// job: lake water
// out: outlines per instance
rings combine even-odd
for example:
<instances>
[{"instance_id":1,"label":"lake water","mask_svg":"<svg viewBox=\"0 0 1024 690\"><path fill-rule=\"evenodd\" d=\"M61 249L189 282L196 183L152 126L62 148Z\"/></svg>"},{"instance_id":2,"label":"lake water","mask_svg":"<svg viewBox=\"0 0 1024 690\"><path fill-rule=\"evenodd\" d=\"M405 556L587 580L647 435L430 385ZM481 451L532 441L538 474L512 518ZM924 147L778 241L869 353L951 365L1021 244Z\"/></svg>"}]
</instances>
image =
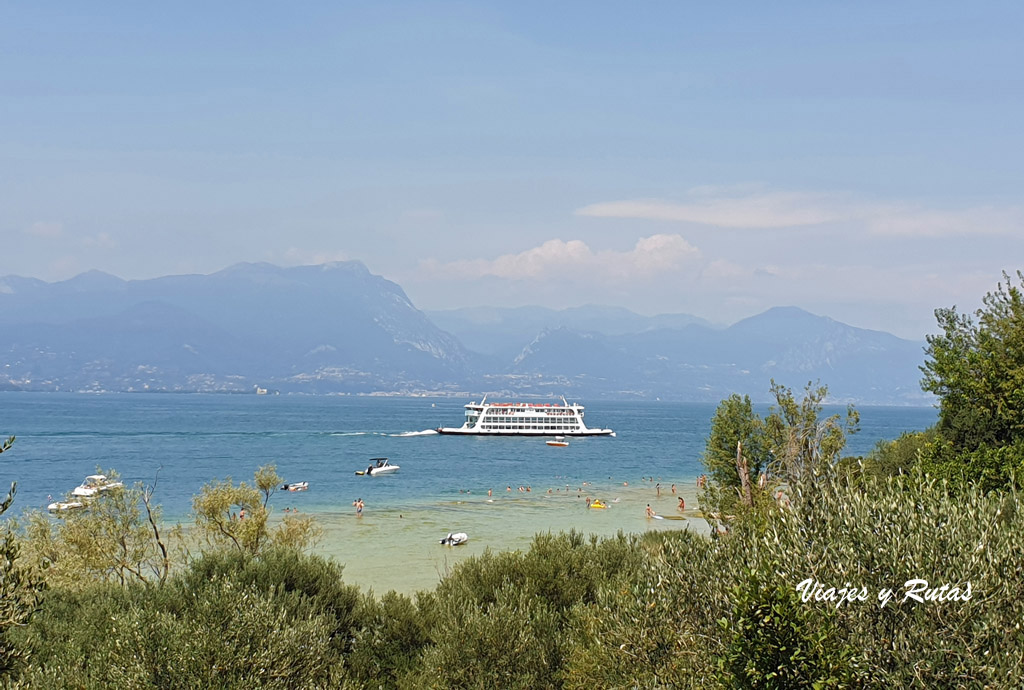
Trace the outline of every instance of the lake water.
<instances>
[{"instance_id":1,"label":"lake water","mask_svg":"<svg viewBox=\"0 0 1024 690\"><path fill-rule=\"evenodd\" d=\"M696 505L695 479L703 470L699 460L716 405L699 403L585 401L587 425L614 428L617 437L572 439L568 448L547 447L542 438L453 437L418 433L441 426L461 426L466 400L379 397L129 394L0 393L0 436L17 435L15 446L0 458L0 482L19 482L14 512L30 508L44 509L50 497L59 498L97 469L117 469L126 483L158 481L156 497L169 521L190 522L191 498L211 479L251 480L256 467L273 463L286 482L309 481L309 492L276 494L271 501L277 516L287 507L315 515L326 532L318 551L346 564L346 579L379 592L390 589L408 592L431 587L452 563L488 548L524 548L537 531L576 529L606 535L650 529L700 528L697 520L646 521L644 507L650 502L659 513L678 515L671 485L686 499L688 514ZM861 432L850 439L846 454L865 454L877 441L931 426L937 417L934 408L861 407ZM368 477L354 475L376 456L387 456L402 469L392 476ZM470 542L454 550L437 544L450 530L470 533ZM581 496L600 497L611 505L607 511L587 510ZM351 503L359 496L367 506L358 520Z\"/></svg>"}]
</instances>

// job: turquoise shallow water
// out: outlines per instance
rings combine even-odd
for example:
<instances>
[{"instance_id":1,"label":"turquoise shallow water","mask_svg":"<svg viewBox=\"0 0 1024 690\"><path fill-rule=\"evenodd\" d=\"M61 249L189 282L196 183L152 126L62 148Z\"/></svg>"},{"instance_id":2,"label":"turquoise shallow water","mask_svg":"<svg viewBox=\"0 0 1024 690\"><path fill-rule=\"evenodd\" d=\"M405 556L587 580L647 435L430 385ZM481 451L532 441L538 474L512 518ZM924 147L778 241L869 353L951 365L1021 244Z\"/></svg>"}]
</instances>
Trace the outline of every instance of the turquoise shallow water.
<instances>
[{"instance_id":1,"label":"turquoise shallow water","mask_svg":"<svg viewBox=\"0 0 1024 690\"><path fill-rule=\"evenodd\" d=\"M257 466L274 462L285 481L310 481L309 492L278 494L271 501L279 516L285 507L316 515L326 533L319 550L346 564L346 579L379 591L394 588L405 592L432 586L452 563L487 548L521 548L539 531L575 529L609 535L622 530L700 528L696 521L648 521L643 512L648 501L661 513L674 514L677 503L670 490L672 482L691 508L696 507L694 479L702 472L699 458L716 405L649 402L583 402L589 425L615 428L616 438L572 439L568 448L551 448L538 438L467 438L416 434L424 430L461 424L465 400L413 398L127 394L0 393L0 435L16 434L16 446L0 460L0 482L19 481L16 509L40 508L71 489L98 467L118 469L125 481L151 483L160 471L156 497L169 520L188 522L191 499L207 481L218 478L250 479ZM864 453L879 439L931 425L936 418L933 408L861 408L862 432L852 438L847 452ZM373 456L387 456L402 468L395 476L363 477L354 475ZM470 533L470 543L452 550L437 543L450 530ZM604 511L586 510L582 495L620 501ZM367 504L363 518L356 518L351 503L358 496ZM663 497L655 496L659 478Z\"/></svg>"}]
</instances>

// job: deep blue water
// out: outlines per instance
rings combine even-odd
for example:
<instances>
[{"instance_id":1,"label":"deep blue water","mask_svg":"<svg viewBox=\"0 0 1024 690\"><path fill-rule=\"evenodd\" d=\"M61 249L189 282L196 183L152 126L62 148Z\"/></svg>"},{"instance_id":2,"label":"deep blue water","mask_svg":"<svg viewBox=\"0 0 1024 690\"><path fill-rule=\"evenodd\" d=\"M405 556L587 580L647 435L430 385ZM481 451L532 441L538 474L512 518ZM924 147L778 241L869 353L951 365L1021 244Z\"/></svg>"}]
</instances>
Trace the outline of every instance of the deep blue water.
<instances>
[{"instance_id":1,"label":"deep blue water","mask_svg":"<svg viewBox=\"0 0 1024 690\"><path fill-rule=\"evenodd\" d=\"M587 405L587 425L614 428L617 438L572 439L569 448L548 448L542 439L457 437L432 435L401 436L410 432L462 424L465 399L225 395L0 393L0 436L17 435L15 447L0 458L0 482L18 481L17 509L40 508L69 491L98 467L118 470L126 482L152 482L160 470L156 498L170 519L186 518L192 498L208 480L229 477L249 481L258 466L274 462L285 481L310 481L311 491L274 499L313 512L351 511L351 501L358 496L375 505L399 509L458 496L460 489L484 493L490 488L503 492L506 486L532 485L535 490L588 481L639 481L642 476L664 477L665 482L688 481L701 474L700 458L715 404L651 402L580 402ZM866 453L878 440L932 425L937 415L933 408L861 407L861 432L851 438L847 453ZM374 456L388 456L403 469L395 476L371 478L354 476Z\"/></svg>"}]
</instances>

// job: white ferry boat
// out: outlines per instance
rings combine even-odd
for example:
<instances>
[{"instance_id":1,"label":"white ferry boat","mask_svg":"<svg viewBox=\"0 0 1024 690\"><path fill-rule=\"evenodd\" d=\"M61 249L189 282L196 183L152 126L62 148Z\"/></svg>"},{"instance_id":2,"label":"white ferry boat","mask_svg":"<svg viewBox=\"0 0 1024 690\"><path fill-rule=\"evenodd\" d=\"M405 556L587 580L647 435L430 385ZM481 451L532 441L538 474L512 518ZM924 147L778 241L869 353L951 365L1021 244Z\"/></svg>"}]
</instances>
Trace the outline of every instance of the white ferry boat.
<instances>
[{"instance_id":1,"label":"white ferry boat","mask_svg":"<svg viewBox=\"0 0 1024 690\"><path fill-rule=\"evenodd\" d=\"M588 428L584 422L584 406L567 403L563 396L561 405L548 403L487 403L486 395L480 403L472 402L466 405L466 420L462 427L454 428L439 427L436 431L441 434L468 435L538 436L615 436L614 430L603 428Z\"/></svg>"}]
</instances>

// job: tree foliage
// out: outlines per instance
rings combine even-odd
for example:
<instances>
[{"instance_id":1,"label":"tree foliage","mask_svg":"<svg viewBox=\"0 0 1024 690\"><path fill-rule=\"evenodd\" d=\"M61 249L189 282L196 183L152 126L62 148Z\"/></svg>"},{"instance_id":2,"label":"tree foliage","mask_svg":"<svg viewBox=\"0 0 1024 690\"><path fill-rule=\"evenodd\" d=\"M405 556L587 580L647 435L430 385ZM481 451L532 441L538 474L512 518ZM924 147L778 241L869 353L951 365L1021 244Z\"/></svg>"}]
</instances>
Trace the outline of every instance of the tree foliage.
<instances>
[{"instance_id":1,"label":"tree foliage","mask_svg":"<svg viewBox=\"0 0 1024 690\"><path fill-rule=\"evenodd\" d=\"M938 443L926 452L926 467L934 473L982 482L987 489L1005 485L1021 469L1024 453L1000 451L1019 446L1024 440L1024 284L1024 274L1017 271L1018 285L1014 285L1006 272L996 290L983 297L983 306L972 316L958 313L956 307L939 309L935 313L942 333L929 336L923 373L922 388L939 396Z\"/></svg>"},{"instance_id":2,"label":"tree foliage","mask_svg":"<svg viewBox=\"0 0 1024 690\"><path fill-rule=\"evenodd\" d=\"M274 527L270 526L271 510L268 500L282 480L273 464L258 468L252 485L242 482L236 485L229 479L212 481L203 486L200 492L193 500L195 523L208 546L231 549L254 555L273 545L281 545L304 549L317 541L320 531L310 516L287 515Z\"/></svg>"},{"instance_id":3,"label":"tree foliage","mask_svg":"<svg viewBox=\"0 0 1024 690\"><path fill-rule=\"evenodd\" d=\"M26 659L25 649L10 639L10 633L16 628L27 624L39 606L46 584L42 579L25 567L21 554L20 540L9 524L4 524L0 531L0 681L9 679ZM12 506L17 490L17 483L13 481L5 498L0 504L0 516ZM0 444L0 454L10 450L15 440L13 435Z\"/></svg>"},{"instance_id":4,"label":"tree foliage","mask_svg":"<svg viewBox=\"0 0 1024 690\"><path fill-rule=\"evenodd\" d=\"M567 669L568 687L584 688L592 677L600 687L1019 687L1024 683L1024 582L1005 575L1024 569L1024 553L1017 542L1024 527L1024 513L1019 494L955 489L936 479L901 476L854 485L836 472L825 472L813 479L799 480L791 487L792 505L767 511L760 522L738 521L726 537L708 540L688 532L662 532L644 542L649 557L623 580L608 582L595 607L580 607ZM868 599L837 606L834 601L796 601L796 585L809 578L834 588L866 586ZM914 602L903 597L905 582L915 578L927 578L932 587L972 584L970 600ZM878 605L877 593L891 587L897 594L885 607Z\"/></svg>"},{"instance_id":5,"label":"tree foliage","mask_svg":"<svg viewBox=\"0 0 1024 690\"><path fill-rule=\"evenodd\" d=\"M159 583L166 579L173 564L167 540L180 543L180 530L163 531L159 507L152 506L150 502L152 489L139 483L132 487L103 492L89 501L85 509L60 513L56 520L38 511L30 512L26 519L26 556L39 572L46 570L47 580L53 585L71 589L87 588L97 581L109 581L123 586L134 581ZM104 473L114 482L120 475L111 468Z\"/></svg>"},{"instance_id":6,"label":"tree foliage","mask_svg":"<svg viewBox=\"0 0 1024 690\"><path fill-rule=\"evenodd\" d=\"M822 407L828 392L826 386L808 383L799 400L792 390L772 380L771 390L775 403L764 418L755 413L749 398L733 395L720 404L712 419L711 430L702 460L710 475L700 498L706 513L721 516L735 515L747 509L770 504L775 493L796 481L815 476L837 464L848 434L858 431L859 413L850 405L844 417L838 413L822 419ZM744 471L750 475L744 480Z\"/></svg>"},{"instance_id":7,"label":"tree foliage","mask_svg":"<svg viewBox=\"0 0 1024 690\"><path fill-rule=\"evenodd\" d=\"M27 686L35 688L197 688L266 688L341 687L344 659L358 624L359 591L342 583L341 566L293 551L266 549L258 558L236 551L222 551L199 558L160 588L134 582L125 587L100 582L80 591L63 590L51 597L33 626L23 632L24 642L36 652L25 678Z\"/></svg>"}]
</instances>

